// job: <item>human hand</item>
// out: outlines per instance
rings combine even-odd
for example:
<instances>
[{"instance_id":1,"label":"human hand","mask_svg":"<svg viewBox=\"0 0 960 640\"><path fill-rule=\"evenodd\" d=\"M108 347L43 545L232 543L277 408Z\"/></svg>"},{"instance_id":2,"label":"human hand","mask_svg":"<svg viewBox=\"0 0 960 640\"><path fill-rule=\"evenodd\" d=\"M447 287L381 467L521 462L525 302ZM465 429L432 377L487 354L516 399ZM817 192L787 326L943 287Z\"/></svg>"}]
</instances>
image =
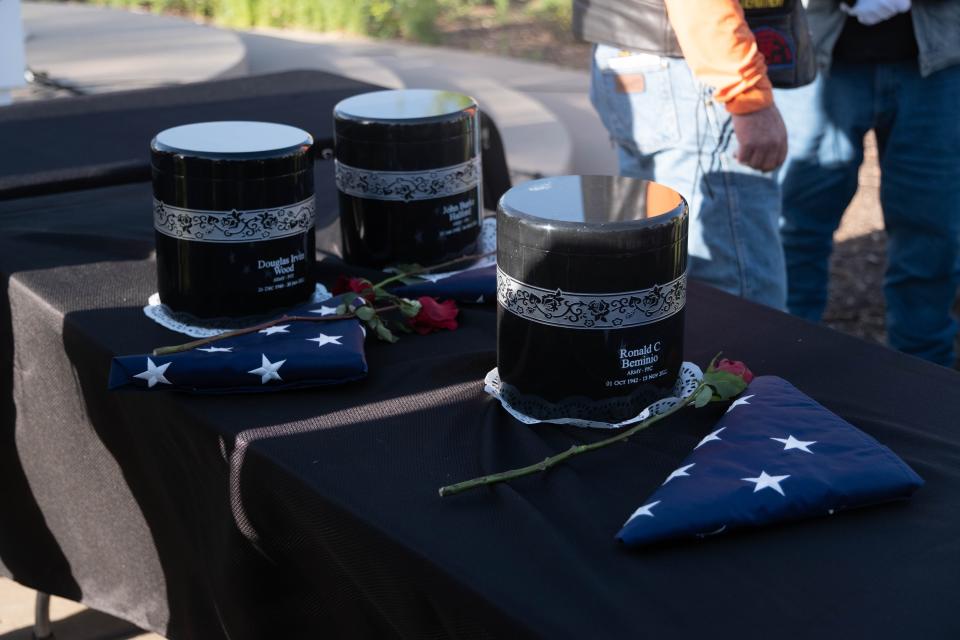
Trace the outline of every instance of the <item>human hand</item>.
<instances>
[{"instance_id":1,"label":"human hand","mask_svg":"<svg viewBox=\"0 0 960 640\"><path fill-rule=\"evenodd\" d=\"M755 169L766 172L774 170L784 162L787 152L787 132L779 112L774 104L761 110L751 113L732 116L734 131L739 147L735 156L740 163Z\"/></svg>"},{"instance_id":2,"label":"human hand","mask_svg":"<svg viewBox=\"0 0 960 640\"><path fill-rule=\"evenodd\" d=\"M897 14L909 11L911 7L911 0L855 0L855 4L851 7L846 3L841 3L841 10L857 18L860 23L869 26L875 25L888 19Z\"/></svg>"}]
</instances>

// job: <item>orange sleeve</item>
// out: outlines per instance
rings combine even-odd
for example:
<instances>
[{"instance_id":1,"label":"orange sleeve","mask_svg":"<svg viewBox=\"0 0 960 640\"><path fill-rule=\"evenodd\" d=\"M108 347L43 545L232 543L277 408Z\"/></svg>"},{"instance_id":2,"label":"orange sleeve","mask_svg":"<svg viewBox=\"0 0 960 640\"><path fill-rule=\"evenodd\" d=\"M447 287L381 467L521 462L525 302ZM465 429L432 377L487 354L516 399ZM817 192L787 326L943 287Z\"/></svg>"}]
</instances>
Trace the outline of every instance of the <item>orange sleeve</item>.
<instances>
[{"instance_id":1,"label":"orange sleeve","mask_svg":"<svg viewBox=\"0 0 960 640\"><path fill-rule=\"evenodd\" d=\"M714 98L725 106L730 113L743 114L760 110L773 104L772 86L766 74L765 61L747 24L739 0L665 0L669 19L686 60L697 79L715 89Z\"/></svg>"}]
</instances>

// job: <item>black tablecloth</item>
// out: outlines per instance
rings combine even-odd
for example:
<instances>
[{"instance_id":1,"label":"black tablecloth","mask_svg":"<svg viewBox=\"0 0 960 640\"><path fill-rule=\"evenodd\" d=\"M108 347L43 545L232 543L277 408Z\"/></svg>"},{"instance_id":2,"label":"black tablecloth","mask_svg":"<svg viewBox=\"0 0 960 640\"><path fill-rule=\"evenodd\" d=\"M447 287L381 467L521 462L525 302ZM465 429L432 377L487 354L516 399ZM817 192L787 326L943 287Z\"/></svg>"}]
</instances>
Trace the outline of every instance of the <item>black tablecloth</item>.
<instances>
[{"instance_id":1,"label":"black tablecloth","mask_svg":"<svg viewBox=\"0 0 960 640\"><path fill-rule=\"evenodd\" d=\"M687 358L703 364L718 350L749 363L758 374L779 374L901 455L928 483L912 500L767 530L630 552L612 538L627 517L710 429L719 409L687 410L623 444L593 452L546 474L448 498L437 496L439 485L523 464L605 434L568 427L520 425L482 393L482 377L495 363L495 314L491 305L464 308L458 331L405 338L397 345L368 344L369 379L341 387L258 396L197 397L164 392L107 392L109 358L185 340L145 319L140 308L155 288L149 186L138 184L0 203L0 414L0 556L5 573L30 586L64 594L176 638L361 637L808 637L953 638L960 634L954 603L960 590L960 399L957 373L811 325L693 283L688 300ZM334 217L329 163L318 165L320 227ZM327 280L344 269L330 258L320 266Z\"/></svg>"}]
</instances>

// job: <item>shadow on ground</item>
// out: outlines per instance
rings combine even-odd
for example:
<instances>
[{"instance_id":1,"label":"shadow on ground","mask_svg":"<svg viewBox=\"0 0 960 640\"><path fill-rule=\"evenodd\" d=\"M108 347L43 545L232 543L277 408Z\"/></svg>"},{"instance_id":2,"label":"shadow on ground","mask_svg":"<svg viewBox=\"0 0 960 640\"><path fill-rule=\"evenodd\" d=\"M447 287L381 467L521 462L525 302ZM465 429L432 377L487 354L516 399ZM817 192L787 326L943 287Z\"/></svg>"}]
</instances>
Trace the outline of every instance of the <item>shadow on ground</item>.
<instances>
[{"instance_id":1,"label":"shadow on ground","mask_svg":"<svg viewBox=\"0 0 960 640\"><path fill-rule=\"evenodd\" d=\"M55 637L64 640L126 640L139 637L146 632L122 620L94 610L87 609L52 623L52 629ZM1 635L0 640L32 640L33 625L10 631Z\"/></svg>"},{"instance_id":2,"label":"shadow on ground","mask_svg":"<svg viewBox=\"0 0 960 640\"><path fill-rule=\"evenodd\" d=\"M872 230L867 233L835 243L830 265L830 280L829 299L823 322L826 326L871 342L886 345L885 304L883 293L883 280L887 263L886 248L887 242L884 230ZM957 361L953 367L960 371L960 334L956 341ZM960 294L953 305L953 315L960 319Z\"/></svg>"},{"instance_id":3,"label":"shadow on ground","mask_svg":"<svg viewBox=\"0 0 960 640\"><path fill-rule=\"evenodd\" d=\"M882 288L886 261L886 236L882 230L873 230L863 235L853 237L835 243L830 265L830 283L828 305L824 315L824 324L834 329L875 343L886 344L885 307Z\"/></svg>"}]
</instances>

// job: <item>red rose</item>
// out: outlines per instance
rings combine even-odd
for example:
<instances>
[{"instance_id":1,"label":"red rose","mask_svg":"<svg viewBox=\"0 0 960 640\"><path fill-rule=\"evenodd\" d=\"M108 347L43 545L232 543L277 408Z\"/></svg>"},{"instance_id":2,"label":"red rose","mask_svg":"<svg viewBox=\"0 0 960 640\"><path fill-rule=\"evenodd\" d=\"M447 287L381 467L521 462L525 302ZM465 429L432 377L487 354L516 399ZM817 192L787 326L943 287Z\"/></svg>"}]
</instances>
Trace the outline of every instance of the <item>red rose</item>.
<instances>
[{"instance_id":1,"label":"red rose","mask_svg":"<svg viewBox=\"0 0 960 640\"><path fill-rule=\"evenodd\" d=\"M733 361L726 359L721 359L715 366L716 370L726 372L737 376L743 379L745 383L749 384L753 380L754 375L744 363L740 361Z\"/></svg>"},{"instance_id":2,"label":"red rose","mask_svg":"<svg viewBox=\"0 0 960 640\"><path fill-rule=\"evenodd\" d=\"M338 295L349 292L353 292L358 294L370 303L374 302L375 298L375 293L371 282L362 278L350 278L341 275L337 279L333 287L333 294Z\"/></svg>"},{"instance_id":3,"label":"red rose","mask_svg":"<svg viewBox=\"0 0 960 640\"><path fill-rule=\"evenodd\" d=\"M417 315L407 320L408 325L419 334L424 335L442 329L455 330L458 326L456 319L458 309L454 300L447 300L441 303L437 302L434 298L424 296L419 298L421 309Z\"/></svg>"}]
</instances>

